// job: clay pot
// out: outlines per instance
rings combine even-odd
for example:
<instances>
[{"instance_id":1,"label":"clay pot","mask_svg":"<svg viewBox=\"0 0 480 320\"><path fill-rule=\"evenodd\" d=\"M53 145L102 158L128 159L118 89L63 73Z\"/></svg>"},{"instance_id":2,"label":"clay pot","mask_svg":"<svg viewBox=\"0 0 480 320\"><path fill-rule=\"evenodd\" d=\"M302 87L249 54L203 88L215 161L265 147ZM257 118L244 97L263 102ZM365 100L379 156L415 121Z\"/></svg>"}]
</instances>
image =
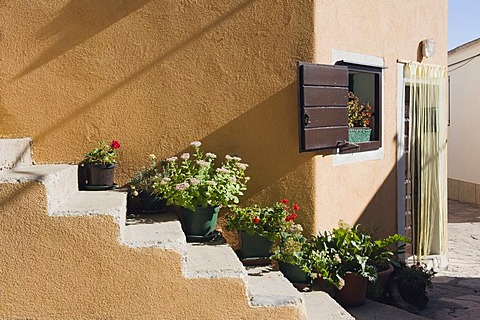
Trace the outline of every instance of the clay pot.
<instances>
[{"instance_id":1,"label":"clay pot","mask_svg":"<svg viewBox=\"0 0 480 320\"><path fill-rule=\"evenodd\" d=\"M368 279L355 273L347 273L344 278L345 284L341 290L335 289L335 300L343 306L357 306L365 303L368 283Z\"/></svg>"}]
</instances>

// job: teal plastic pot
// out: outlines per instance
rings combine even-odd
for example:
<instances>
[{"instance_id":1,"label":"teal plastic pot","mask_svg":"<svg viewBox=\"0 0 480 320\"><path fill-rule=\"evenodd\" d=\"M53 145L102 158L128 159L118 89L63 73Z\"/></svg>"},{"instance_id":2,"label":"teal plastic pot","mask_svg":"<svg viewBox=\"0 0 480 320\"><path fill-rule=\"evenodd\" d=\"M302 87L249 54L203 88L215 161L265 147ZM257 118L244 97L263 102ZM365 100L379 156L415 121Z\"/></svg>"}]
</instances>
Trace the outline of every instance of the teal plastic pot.
<instances>
[{"instance_id":1,"label":"teal plastic pot","mask_svg":"<svg viewBox=\"0 0 480 320\"><path fill-rule=\"evenodd\" d=\"M219 207L196 207L195 211L190 210L182 207L181 211L183 219L183 227L184 231L187 236L207 236L211 234L215 229L217 223L218 217Z\"/></svg>"},{"instance_id":2,"label":"teal plastic pot","mask_svg":"<svg viewBox=\"0 0 480 320\"><path fill-rule=\"evenodd\" d=\"M371 128L367 127L353 127L348 129L348 141L354 143L359 143L366 142L370 141L371 132Z\"/></svg>"},{"instance_id":3,"label":"teal plastic pot","mask_svg":"<svg viewBox=\"0 0 480 320\"><path fill-rule=\"evenodd\" d=\"M242 258L267 258L271 255L270 250L272 243L266 238L256 234L250 235L245 232L241 232L241 250Z\"/></svg>"},{"instance_id":4,"label":"teal plastic pot","mask_svg":"<svg viewBox=\"0 0 480 320\"><path fill-rule=\"evenodd\" d=\"M299 267L295 265L280 261L278 262L280 270L285 277L291 282L294 283L305 284L309 284L311 283L311 279L307 273L305 272Z\"/></svg>"}]
</instances>

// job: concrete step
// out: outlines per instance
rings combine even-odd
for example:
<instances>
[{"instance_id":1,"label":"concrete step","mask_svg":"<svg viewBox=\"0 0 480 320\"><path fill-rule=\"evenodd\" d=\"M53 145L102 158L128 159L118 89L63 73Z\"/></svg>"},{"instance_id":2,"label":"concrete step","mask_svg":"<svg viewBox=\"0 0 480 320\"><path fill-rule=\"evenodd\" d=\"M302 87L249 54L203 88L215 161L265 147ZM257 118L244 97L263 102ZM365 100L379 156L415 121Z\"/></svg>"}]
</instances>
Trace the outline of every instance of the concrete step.
<instances>
[{"instance_id":1,"label":"concrete step","mask_svg":"<svg viewBox=\"0 0 480 320\"><path fill-rule=\"evenodd\" d=\"M122 244L133 247L155 247L164 249L177 250L183 257L186 256L187 248L186 238L182 230L181 225L174 213L166 213L164 214L154 214L140 215L128 220L127 218L124 236Z\"/></svg>"},{"instance_id":2,"label":"concrete step","mask_svg":"<svg viewBox=\"0 0 480 320\"><path fill-rule=\"evenodd\" d=\"M83 216L88 215L90 216L103 214L112 216L114 220L119 226L119 242L124 238L125 228L126 207L127 203L127 196L126 192L110 191L77 191L68 199L64 201L53 211L49 213L52 216Z\"/></svg>"},{"instance_id":3,"label":"concrete step","mask_svg":"<svg viewBox=\"0 0 480 320\"><path fill-rule=\"evenodd\" d=\"M56 164L58 165L44 165L22 166L18 166L12 169L4 170L0 171L0 183L21 183L33 181L41 182L45 186L47 195L47 205L49 214L51 214L63 203L69 199L78 192L77 167L78 166L72 165Z\"/></svg>"},{"instance_id":4,"label":"concrete step","mask_svg":"<svg viewBox=\"0 0 480 320\"><path fill-rule=\"evenodd\" d=\"M248 267L247 270L247 286L250 302L252 306L271 306L269 307L281 306L302 305L304 302L300 293L283 275L280 271L275 271L269 266L265 267Z\"/></svg>"},{"instance_id":5,"label":"concrete step","mask_svg":"<svg viewBox=\"0 0 480 320\"><path fill-rule=\"evenodd\" d=\"M31 150L32 140L29 138L20 138L18 139L0 139L0 171L10 169L17 166L24 166L32 164L32 148Z\"/></svg>"},{"instance_id":6,"label":"concrete step","mask_svg":"<svg viewBox=\"0 0 480 320\"><path fill-rule=\"evenodd\" d=\"M335 320L340 319L351 320L355 320L355 318L334 300L328 293L321 291L312 291L308 292L302 292L303 299L304 298L307 316L307 320ZM369 319L377 319L373 317Z\"/></svg>"},{"instance_id":7,"label":"concrete step","mask_svg":"<svg viewBox=\"0 0 480 320\"><path fill-rule=\"evenodd\" d=\"M220 245L212 245L197 243L189 243L187 246L186 265L185 276L191 278L214 278L229 277L240 278L246 281L246 271L242 264L230 246L226 244Z\"/></svg>"}]
</instances>

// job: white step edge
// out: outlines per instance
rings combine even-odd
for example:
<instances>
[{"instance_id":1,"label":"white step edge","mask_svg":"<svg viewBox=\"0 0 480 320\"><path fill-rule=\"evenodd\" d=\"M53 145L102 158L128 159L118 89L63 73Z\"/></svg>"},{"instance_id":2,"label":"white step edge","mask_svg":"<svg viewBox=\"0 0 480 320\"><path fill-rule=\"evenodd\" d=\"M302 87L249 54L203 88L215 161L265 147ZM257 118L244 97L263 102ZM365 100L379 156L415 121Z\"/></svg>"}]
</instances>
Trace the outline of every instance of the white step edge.
<instances>
[{"instance_id":1,"label":"white step edge","mask_svg":"<svg viewBox=\"0 0 480 320\"><path fill-rule=\"evenodd\" d=\"M127 198L126 192L110 191L78 191L69 199L64 202L49 214L52 216L91 216L104 214L112 216L114 220L119 226L119 243L124 239L126 214Z\"/></svg>"},{"instance_id":2,"label":"white step edge","mask_svg":"<svg viewBox=\"0 0 480 320\"><path fill-rule=\"evenodd\" d=\"M274 307L281 306L304 305L304 300L301 294L283 275L280 271L275 271L269 266L265 267L248 267L247 270L248 275L247 288L250 304L253 306Z\"/></svg>"},{"instance_id":3,"label":"white step edge","mask_svg":"<svg viewBox=\"0 0 480 320\"><path fill-rule=\"evenodd\" d=\"M12 169L0 171L0 183L19 183L33 181L41 182L45 186L47 195L47 206L49 214L53 213L60 205L69 199L78 192L78 185L77 172L78 168L76 165L54 164L49 165L18 166Z\"/></svg>"},{"instance_id":4,"label":"white step edge","mask_svg":"<svg viewBox=\"0 0 480 320\"><path fill-rule=\"evenodd\" d=\"M151 247L178 251L182 258L182 267L186 264L185 259L187 252L187 244L185 236L182 230L181 225L174 213L165 213L163 214L152 214L140 216L135 219L131 219L127 220L123 239L122 239L121 243L127 246L136 248Z\"/></svg>"},{"instance_id":5,"label":"white step edge","mask_svg":"<svg viewBox=\"0 0 480 320\"><path fill-rule=\"evenodd\" d=\"M190 278L241 278L246 284L247 280L247 274L245 269L233 250L228 244L215 245L198 243L188 243L187 247L186 264L185 277Z\"/></svg>"},{"instance_id":6,"label":"white step edge","mask_svg":"<svg viewBox=\"0 0 480 320\"><path fill-rule=\"evenodd\" d=\"M0 171L10 169L17 166L24 166L32 164L32 139L28 138L19 138L17 139L0 139Z\"/></svg>"},{"instance_id":7,"label":"white step edge","mask_svg":"<svg viewBox=\"0 0 480 320\"><path fill-rule=\"evenodd\" d=\"M353 316L341 306L327 293L322 291L313 291L309 292L305 292L301 293L304 299L307 317L307 320L335 320L339 319L352 320L356 320Z\"/></svg>"}]
</instances>

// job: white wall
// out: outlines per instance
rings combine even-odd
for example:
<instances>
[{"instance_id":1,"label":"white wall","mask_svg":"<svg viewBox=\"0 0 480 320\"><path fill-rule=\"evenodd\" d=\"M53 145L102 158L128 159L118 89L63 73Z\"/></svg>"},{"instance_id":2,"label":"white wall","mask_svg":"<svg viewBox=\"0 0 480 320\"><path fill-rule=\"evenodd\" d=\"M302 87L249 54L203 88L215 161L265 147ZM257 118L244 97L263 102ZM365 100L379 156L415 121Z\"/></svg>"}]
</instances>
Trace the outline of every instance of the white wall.
<instances>
[{"instance_id":1,"label":"white wall","mask_svg":"<svg viewBox=\"0 0 480 320\"><path fill-rule=\"evenodd\" d=\"M477 57L462 67L463 63L449 67L450 85L450 115L451 123L448 134L448 178L479 184L480 184L480 57ZM448 65L480 53L480 41L476 41L478 42L456 52L450 53L448 57Z\"/></svg>"}]
</instances>

